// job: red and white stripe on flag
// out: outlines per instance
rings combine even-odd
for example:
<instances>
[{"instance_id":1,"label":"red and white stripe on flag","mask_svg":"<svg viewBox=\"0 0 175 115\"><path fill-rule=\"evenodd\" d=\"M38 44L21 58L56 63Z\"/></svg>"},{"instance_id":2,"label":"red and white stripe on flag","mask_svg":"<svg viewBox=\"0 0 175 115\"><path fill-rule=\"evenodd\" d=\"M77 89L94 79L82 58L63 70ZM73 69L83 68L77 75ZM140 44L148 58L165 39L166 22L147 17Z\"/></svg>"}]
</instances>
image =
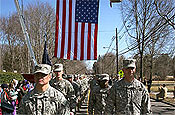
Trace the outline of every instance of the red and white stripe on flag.
<instances>
[{"instance_id":1,"label":"red and white stripe on flag","mask_svg":"<svg viewBox=\"0 0 175 115\"><path fill-rule=\"evenodd\" d=\"M98 7L99 3L98 0L57 0L56 18L56 22L55 43L55 49L54 56L58 58L68 59L73 60L96 60L97 58L97 42L98 22ZM88 5L85 7L83 6Z\"/></svg>"}]
</instances>

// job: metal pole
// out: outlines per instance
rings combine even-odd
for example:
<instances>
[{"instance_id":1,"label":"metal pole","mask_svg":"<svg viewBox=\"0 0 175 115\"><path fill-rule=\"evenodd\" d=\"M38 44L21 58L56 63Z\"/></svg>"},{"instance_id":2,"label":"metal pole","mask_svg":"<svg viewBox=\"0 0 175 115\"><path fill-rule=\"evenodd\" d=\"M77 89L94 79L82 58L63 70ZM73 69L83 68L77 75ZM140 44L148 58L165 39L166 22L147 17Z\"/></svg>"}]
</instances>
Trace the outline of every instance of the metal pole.
<instances>
[{"instance_id":1,"label":"metal pole","mask_svg":"<svg viewBox=\"0 0 175 115\"><path fill-rule=\"evenodd\" d=\"M118 74L118 40L117 31L117 27L116 29L116 74Z\"/></svg>"},{"instance_id":2,"label":"metal pole","mask_svg":"<svg viewBox=\"0 0 175 115\"><path fill-rule=\"evenodd\" d=\"M22 13L20 9L18 0L14 0L18 13L19 18L20 22L24 35L27 45L28 48L31 56L32 57L32 61L33 61L35 67L37 64L37 62L35 58L34 53L31 46L29 38L26 27L24 23L23 17Z\"/></svg>"}]
</instances>

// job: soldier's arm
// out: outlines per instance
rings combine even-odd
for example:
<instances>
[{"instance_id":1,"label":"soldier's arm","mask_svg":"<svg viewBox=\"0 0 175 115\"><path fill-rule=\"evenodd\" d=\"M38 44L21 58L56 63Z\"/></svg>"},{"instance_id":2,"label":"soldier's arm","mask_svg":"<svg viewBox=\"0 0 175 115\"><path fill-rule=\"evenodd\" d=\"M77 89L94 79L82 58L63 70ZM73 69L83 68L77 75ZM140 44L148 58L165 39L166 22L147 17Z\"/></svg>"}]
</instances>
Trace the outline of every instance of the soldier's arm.
<instances>
[{"instance_id":1,"label":"soldier's arm","mask_svg":"<svg viewBox=\"0 0 175 115\"><path fill-rule=\"evenodd\" d=\"M74 98L75 96L75 92L73 87L71 83L68 83L66 84L68 88L67 97L70 98Z\"/></svg>"},{"instance_id":2,"label":"soldier's arm","mask_svg":"<svg viewBox=\"0 0 175 115\"><path fill-rule=\"evenodd\" d=\"M113 112L115 105L115 100L116 102L115 97L116 93L115 95L116 90L115 92L116 89L115 86L112 86L112 87L109 92L109 94L106 101L105 111L105 115L109 115L113 114Z\"/></svg>"},{"instance_id":3,"label":"soldier's arm","mask_svg":"<svg viewBox=\"0 0 175 115\"><path fill-rule=\"evenodd\" d=\"M62 115L70 115L70 107L68 102L66 98L62 95L59 96L60 100L61 107L57 109L59 109L57 112L57 114Z\"/></svg>"},{"instance_id":4,"label":"soldier's arm","mask_svg":"<svg viewBox=\"0 0 175 115\"><path fill-rule=\"evenodd\" d=\"M75 108L76 104L76 99L75 92L71 83L68 84L69 86L67 97L70 99L70 106L71 108Z\"/></svg>"},{"instance_id":5,"label":"soldier's arm","mask_svg":"<svg viewBox=\"0 0 175 115\"><path fill-rule=\"evenodd\" d=\"M20 115L27 115L28 113L27 114L25 103L23 101L23 99L22 99L19 105L17 114Z\"/></svg>"},{"instance_id":6,"label":"soldier's arm","mask_svg":"<svg viewBox=\"0 0 175 115\"><path fill-rule=\"evenodd\" d=\"M148 92L146 88L145 89L143 93L142 101L141 106L142 112L141 110L142 114L147 114L147 115L151 114L151 108L150 97Z\"/></svg>"}]
</instances>

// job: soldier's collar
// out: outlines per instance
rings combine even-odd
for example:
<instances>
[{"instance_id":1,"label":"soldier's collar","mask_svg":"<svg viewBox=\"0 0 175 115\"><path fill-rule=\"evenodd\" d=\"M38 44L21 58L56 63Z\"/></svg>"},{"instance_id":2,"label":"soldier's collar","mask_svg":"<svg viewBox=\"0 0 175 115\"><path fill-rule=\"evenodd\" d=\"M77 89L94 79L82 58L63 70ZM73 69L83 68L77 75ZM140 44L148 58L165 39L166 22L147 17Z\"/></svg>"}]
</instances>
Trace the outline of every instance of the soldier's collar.
<instances>
[{"instance_id":1,"label":"soldier's collar","mask_svg":"<svg viewBox=\"0 0 175 115\"><path fill-rule=\"evenodd\" d=\"M130 82L127 81L123 79L124 83L127 85L129 85L133 83L134 81L134 80Z\"/></svg>"},{"instance_id":2,"label":"soldier's collar","mask_svg":"<svg viewBox=\"0 0 175 115\"><path fill-rule=\"evenodd\" d=\"M33 94L34 97L39 96L49 96L48 93L46 93L51 87L49 83L48 89L47 87L46 91L43 92L39 91L35 88L34 91L34 96Z\"/></svg>"}]
</instances>

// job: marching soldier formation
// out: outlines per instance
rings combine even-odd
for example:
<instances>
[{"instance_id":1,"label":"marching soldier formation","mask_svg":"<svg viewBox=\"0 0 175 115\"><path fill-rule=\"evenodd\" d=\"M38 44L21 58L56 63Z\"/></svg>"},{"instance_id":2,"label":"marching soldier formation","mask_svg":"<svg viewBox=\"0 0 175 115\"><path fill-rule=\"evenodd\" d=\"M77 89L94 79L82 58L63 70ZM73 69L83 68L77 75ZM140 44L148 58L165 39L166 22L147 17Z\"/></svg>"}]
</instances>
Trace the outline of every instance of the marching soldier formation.
<instances>
[{"instance_id":1,"label":"marching soldier formation","mask_svg":"<svg viewBox=\"0 0 175 115\"><path fill-rule=\"evenodd\" d=\"M70 109L73 109L75 105L75 94L74 89L70 82L62 77L63 73L63 65L61 64L55 64L54 71L53 69L55 76L52 80L51 79L50 85L63 93L66 98L69 102Z\"/></svg>"},{"instance_id":2,"label":"marching soldier formation","mask_svg":"<svg viewBox=\"0 0 175 115\"><path fill-rule=\"evenodd\" d=\"M134 115L147 114L151 114L151 109L149 93L143 84L135 78L136 65L134 59L123 60L123 66L124 76L122 79L116 80L111 84L110 82L109 84L110 78L108 74L84 75L77 75L69 74L67 75L63 73L63 64L55 64L51 70L51 65L44 64L40 64L35 67L34 76L35 83L33 89L30 89L27 94L25 94L19 104L17 114L40 115L72 115L79 111L82 104L88 96L88 115L112 115L110 114L118 115Z\"/></svg>"},{"instance_id":3,"label":"marching soldier formation","mask_svg":"<svg viewBox=\"0 0 175 115\"><path fill-rule=\"evenodd\" d=\"M53 68L53 73L51 67L52 66L45 64L39 64L39 65L35 67L34 77L35 81L35 85L34 89L29 92L24 96L23 97L19 105L17 114L21 114L21 115L25 114L32 115L30 114L37 115L72 115L76 113L77 110L78 112L81 105L85 98L86 98L89 87L88 83L89 79L85 77L87 76L85 75L73 75L69 74L67 75L63 73L63 65L61 64L55 64Z\"/></svg>"},{"instance_id":4,"label":"marching soldier formation","mask_svg":"<svg viewBox=\"0 0 175 115\"><path fill-rule=\"evenodd\" d=\"M49 85L49 81L51 80L51 66L46 64L39 64L39 65L35 67L34 79L36 84L34 89L23 97L18 110L18 114L25 115L57 115L61 114L64 115L69 115L70 113L70 111L68 101L62 93Z\"/></svg>"}]
</instances>

